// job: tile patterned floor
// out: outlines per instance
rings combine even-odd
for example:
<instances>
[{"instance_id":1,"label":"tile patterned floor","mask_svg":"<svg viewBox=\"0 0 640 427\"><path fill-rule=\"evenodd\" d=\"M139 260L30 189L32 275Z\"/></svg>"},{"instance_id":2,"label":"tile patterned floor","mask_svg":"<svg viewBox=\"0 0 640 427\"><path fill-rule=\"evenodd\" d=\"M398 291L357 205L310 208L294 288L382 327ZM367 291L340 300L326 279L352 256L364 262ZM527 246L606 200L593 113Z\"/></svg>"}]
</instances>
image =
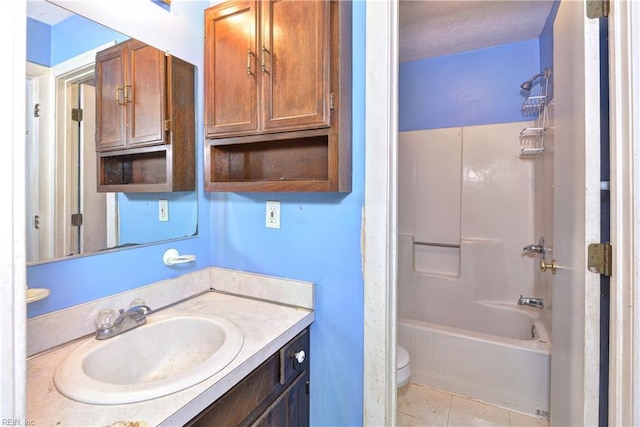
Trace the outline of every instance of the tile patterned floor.
<instances>
[{"instance_id":1,"label":"tile patterned floor","mask_svg":"<svg viewBox=\"0 0 640 427\"><path fill-rule=\"evenodd\" d=\"M431 426L435 427L454 426L466 426L548 427L547 420L515 412L499 407L490 405L461 396L428 387L411 383L398 390L398 408L397 423L398 427L416 427Z\"/></svg>"}]
</instances>

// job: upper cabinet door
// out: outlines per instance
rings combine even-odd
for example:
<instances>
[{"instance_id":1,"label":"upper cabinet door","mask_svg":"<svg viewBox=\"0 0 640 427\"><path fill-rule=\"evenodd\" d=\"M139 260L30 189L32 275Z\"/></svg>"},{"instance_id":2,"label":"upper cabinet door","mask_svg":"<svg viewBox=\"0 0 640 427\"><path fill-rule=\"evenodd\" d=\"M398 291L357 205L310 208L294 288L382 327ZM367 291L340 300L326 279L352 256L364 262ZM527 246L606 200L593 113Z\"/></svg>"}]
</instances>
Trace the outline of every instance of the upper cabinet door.
<instances>
[{"instance_id":1,"label":"upper cabinet door","mask_svg":"<svg viewBox=\"0 0 640 427\"><path fill-rule=\"evenodd\" d=\"M165 54L160 50L133 39L127 51L127 74L124 92L127 105L127 133L129 146L135 146L166 143L165 132L166 108L165 101L166 97Z\"/></svg>"},{"instance_id":2,"label":"upper cabinet door","mask_svg":"<svg viewBox=\"0 0 640 427\"><path fill-rule=\"evenodd\" d=\"M125 100L124 96L125 66L125 50L122 45L118 45L99 53L96 57L96 83L97 87L96 108L96 150L122 148L126 146L125 121Z\"/></svg>"},{"instance_id":3,"label":"upper cabinet door","mask_svg":"<svg viewBox=\"0 0 640 427\"><path fill-rule=\"evenodd\" d=\"M260 72L258 45L256 35L257 17L255 1L233 1L207 10L205 14L205 94L205 132L207 137L215 137L257 133L259 129L258 118L258 77Z\"/></svg>"},{"instance_id":4,"label":"upper cabinet door","mask_svg":"<svg viewBox=\"0 0 640 427\"><path fill-rule=\"evenodd\" d=\"M263 130L271 132L326 127L330 125L330 1L273 0L261 2L261 43L260 50L262 85L262 114Z\"/></svg>"}]
</instances>

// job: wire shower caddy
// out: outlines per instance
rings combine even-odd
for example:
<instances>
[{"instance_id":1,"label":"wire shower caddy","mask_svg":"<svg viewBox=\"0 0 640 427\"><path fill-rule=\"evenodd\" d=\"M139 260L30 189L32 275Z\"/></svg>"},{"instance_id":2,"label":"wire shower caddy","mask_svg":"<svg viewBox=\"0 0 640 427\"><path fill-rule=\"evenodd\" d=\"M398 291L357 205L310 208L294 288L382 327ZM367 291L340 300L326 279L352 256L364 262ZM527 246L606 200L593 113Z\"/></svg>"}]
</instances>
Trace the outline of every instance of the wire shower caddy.
<instances>
[{"instance_id":1,"label":"wire shower caddy","mask_svg":"<svg viewBox=\"0 0 640 427\"><path fill-rule=\"evenodd\" d=\"M545 68L539 88L539 95L529 95L524 101L521 107L523 114L527 116L537 116L533 126L524 128L520 133L520 143L521 147L520 154L520 158L531 158L544 153L544 138L547 128L547 107L549 99L549 90L551 73L551 69Z\"/></svg>"}]
</instances>

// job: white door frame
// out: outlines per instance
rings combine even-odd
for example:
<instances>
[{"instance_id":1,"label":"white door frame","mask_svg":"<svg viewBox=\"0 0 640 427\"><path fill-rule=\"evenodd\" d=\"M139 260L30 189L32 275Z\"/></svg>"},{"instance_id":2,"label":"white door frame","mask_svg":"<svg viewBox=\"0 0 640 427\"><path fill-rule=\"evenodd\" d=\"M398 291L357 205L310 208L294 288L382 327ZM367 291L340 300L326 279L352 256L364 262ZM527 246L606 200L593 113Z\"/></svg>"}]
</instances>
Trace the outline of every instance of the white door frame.
<instances>
[{"instance_id":1,"label":"white door frame","mask_svg":"<svg viewBox=\"0 0 640 427\"><path fill-rule=\"evenodd\" d=\"M76 142L69 141L78 137L77 133L70 134L67 124L71 122L71 108L75 106L76 100L69 98L69 92L71 87L95 74L95 57L97 53L116 44L114 42L109 42L51 67L51 99L55 99L54 106L56 112L55 125L51 127L52 140L56 141L55 161L55 223L54 227L55 257L64 257L75 251L70 248L76 246L77 240L75 227L71 227L70 220L71 214L78 212L76 188L70 185L68 177L77 176L78 154L75 148Z\"/></svg>"},{"instance_id":2,"label":"white door frame","mask_svg":"<svg viewBox=\"0 0 640 427\"><path fill-rule=\"evenodd\" d=\"M366 3L366 68L365 193L362 239L364 288L364 425L379 426L396 425L396 368L397 280L397 201L398 76L398 1L374 1Z\"/></svg>"},{"instance_id":3,"label":"white door frame","mask_svg":"<svg viewBox=\"0 0 640 427\"><path fill-rule=\"evenodd\" d=\"M12 1L3 3L3 12L0 16L0 26L3 30L3 45L7 63L0 67L0 81L4 81L8 98L0 106L0 125L7 141L3 146L3 154L0 158L0 180L3 184L0 191L8 208L1 216L0 231L0 278L0 361L0 413L4 419L25 419L26 415L26 252L25 203L25 152L24 147L25 107L26 19L26 1Z\"/></svg>"},{"instance_id":4,"label":"white door frame","mask_svg":"<svg viewBox=\"0 0 640 427\"><path fill-rule=\"evenodd\" d=\"M640 3L633 1L612 1L609 19L610 78L611 164L611 237L614 253L614 266L611 281L609 396L609 425L640 425L640 398L636 395L640 391L640 315L637 310L640 305L640 241L639 237L640 225L640 100Z\"/></svg>"},{"instance_id":5,"label":"white door frame","mask_svg":"<svg viewBox=\"0 0 640 427\"><path fill-rule=\"evenodd\" d=\"M364 425L393 425L396 416L395 379L396 294L397 276L395 263L397 230L395 226L397 203L394 187L397 173L395 161L397 138L397 29L398 23L397 2L368 2L366 6L366 110L365 201L363 223L364 324ZM615 265L611 285L610 406L609 420L612 425L640 425L640 398L634 395L640 392L640 326L640 315L632 309L640 306L640 238L640 125L640 18L640 3L632 1L613 1L610 19L611 155L612 240Z\"/></svg>"}]
</instances>

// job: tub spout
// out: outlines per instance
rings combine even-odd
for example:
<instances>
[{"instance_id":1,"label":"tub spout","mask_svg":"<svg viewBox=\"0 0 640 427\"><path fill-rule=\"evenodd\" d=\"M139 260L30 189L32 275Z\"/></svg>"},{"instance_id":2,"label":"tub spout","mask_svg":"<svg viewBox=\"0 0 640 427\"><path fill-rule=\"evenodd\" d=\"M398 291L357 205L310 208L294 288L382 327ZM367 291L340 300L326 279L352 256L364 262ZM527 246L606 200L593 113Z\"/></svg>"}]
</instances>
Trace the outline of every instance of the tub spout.
<instances>
[{"instance_id":1,"label":"tub spout","mask_svg":"<svg viewBox=\"0 0 640 427\"><path fill-rule=\"evenodd\" d=\"M540 258L544 260L546 252L550 250L550 248L545 247L545 241L544 236L540 236L537 245L535 244L531 244L524 247L523 248L523 252L534 253L535 253L539 254Z\"/></svg>"},{"instance_id":2,"label":"tub spout","mask_svg":"<svg viewBox=\"0 0 640 427\"><path fill-rule=\"evenodd\" d=\"M522 306L529 306L538 308L543 309L544 305L544 303L542 299L538 298L527 297L523 297L521 294L520 296L517 303Z\"/></svg>"},{"instance_id":3,"label":"tub spout","mask_svg":"<svg viewBox=\"0 0 640 427\"><path fill-rule=\"evenodd\" d=\"M545 249L544 246L540 245L535 245L531 244L533 245L528 245L523 248L523 252L530 252L534 253L543 254L545 253Z\"/></svg>"}]
</instances>

